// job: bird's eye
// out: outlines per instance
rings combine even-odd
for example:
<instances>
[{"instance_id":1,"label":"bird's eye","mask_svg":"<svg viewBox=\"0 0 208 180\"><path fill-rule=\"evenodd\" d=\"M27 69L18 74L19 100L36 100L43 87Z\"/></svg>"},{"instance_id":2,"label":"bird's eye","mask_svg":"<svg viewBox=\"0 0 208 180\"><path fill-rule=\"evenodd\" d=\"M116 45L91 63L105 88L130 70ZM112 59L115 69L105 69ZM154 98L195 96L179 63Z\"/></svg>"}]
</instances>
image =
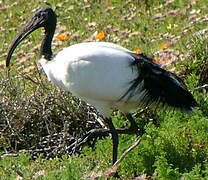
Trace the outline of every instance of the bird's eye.
<instances>
[{"instance_id":1,"label":"bird's eye","mask_svg":"<svg viewBox=\"0 0 208 180\"><path fill-rule=\"evenodd\" d=\"M37 19L41 17L41 14L39 13L35 15L35 19L36 17Z\"/></svg>"},{"instance_id":2,"label":"bird's eye","mask_svg":"<svg viewBox=\"0 0 208 180\"><path fill-rule=\"evenodd\" d=\"M46 13L44 12L40 12L34 16L39 19L40 18L45 18L46 17Z\"/></svg>"},{"instance_id":3,"label":"bird's eye","mask_svg":"<svg viewBox=\"0 0 208 180\"><path fill-rule=\"evenodd\" d=\"M42 13L41 14L41 15L44 19L47 18L48 14L44 12Z\"/></svg>"}]
</instances>

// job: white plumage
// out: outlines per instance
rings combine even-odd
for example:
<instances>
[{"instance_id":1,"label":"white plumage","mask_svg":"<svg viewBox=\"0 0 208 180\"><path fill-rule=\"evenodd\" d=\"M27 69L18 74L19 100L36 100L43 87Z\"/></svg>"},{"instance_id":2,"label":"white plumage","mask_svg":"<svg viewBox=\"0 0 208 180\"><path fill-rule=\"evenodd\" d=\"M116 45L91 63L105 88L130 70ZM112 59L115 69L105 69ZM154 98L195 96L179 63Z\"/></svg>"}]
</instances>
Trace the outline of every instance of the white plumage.
<instances>
[{"instance_id":1,"label":"white plumage","mask_svg":"<svg viewBox=\"0 0 208 180\"><path fill-rule=\"evenodd\" d=\"M131 81L138 73L135 68L131 68L130 66L134 59L128 52L131 52L126 49L112 43L98 42L91 42L89 43L82 43L73 45L65 49L58 53L52 61L47 61L46 59L42 58L40 62L49 80L60 87L70 92L76 96L95 106L103 115L109 117L110 115L110 109L115 107L121 109L126 112L130 111L130 109L138 107L138 102L139 96L132 98L128 103L125 103L126 99L125 98L120 101L119 100L125 93L128 89Z\"/></svg>"}]
</instances>

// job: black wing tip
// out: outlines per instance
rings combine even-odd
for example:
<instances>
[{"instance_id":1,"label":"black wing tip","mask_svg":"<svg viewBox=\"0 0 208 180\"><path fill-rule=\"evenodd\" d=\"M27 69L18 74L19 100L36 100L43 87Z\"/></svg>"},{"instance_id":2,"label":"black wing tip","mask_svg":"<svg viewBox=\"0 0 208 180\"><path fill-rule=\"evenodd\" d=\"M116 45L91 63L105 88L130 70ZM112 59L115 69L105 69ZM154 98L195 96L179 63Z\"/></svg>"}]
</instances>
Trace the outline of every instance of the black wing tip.
<instances>
[{"instance_id":1,"label":"black wing tip","mask_svg":"<svg viewBox=\"0 0 208 180\"><path fill-rule=\"evenodd\" d=\"M147 91L150 95L151 99L155 99L158 104L163 106L165 107L169 107L175 109L181 110L182 112L191 113L198 105L198 104L191 93L186 89L185 89L179 85L174 88L176 89L171 89L168 87L165 91L161 89L162 93L152 93L152 90L147 89Z\"/></svg>"},{"instance_id":2,"label":"black wing tip","mask_svg":"<svg viewBox=\"0 0 208 180\"><path fill-rule=\"evenodd\" d=\"M127 97L127 101L132 98L140 97L138 101L145 106L150 106L155 104L156 107L162 107L166 108L169 107L175 109L179 109L185 112L192 112L197 105L197 103L190 91L189 91L180 77L171 72L165 70L153 63L152 64L151 58L143 54L137 55L133 54L134 60L131 65L137 67L138 75L135 79L131 81L131 84L128 90L121 98ZM139 96L143 91L145 92L143 97ZM143 85L141 87L142 81Z\"/></svg>"},{"instance_id":3,"label":"black wing tip","mask_svg":"<svg viewBox=\"0 0 208 180\"><path fill-rule=\"evenodd\" d=\"M192 113L196 108L197 106L198 108L198 103L197 102L191 94L190 92L191 98L191 100L185 105L181 107L180 108L181 111L188 113Z\"/></svg>"},{"instance_id":4,"label":"black wing tip","mask_svg":"<svg viewBox=\"0 0 208 180\"><path fill-rule=\"evenodd\" d=\"M189 92L187 93L189 97L190 98L183 98L181 97L173 100L172 101L170 97L163 97L151 94L152 93L147 91L149 90L146 90L147 92L146 96L142 99L140 99L141 101L142 107L153 107L151 108L156 109L160 108L163 109L176 110L174 109L178 110L182 111L182 112L190 114L191 113L198 107L198 104L194 98ZM192 96L189 96L190 95Z\"/></svg>"}]
</instances>

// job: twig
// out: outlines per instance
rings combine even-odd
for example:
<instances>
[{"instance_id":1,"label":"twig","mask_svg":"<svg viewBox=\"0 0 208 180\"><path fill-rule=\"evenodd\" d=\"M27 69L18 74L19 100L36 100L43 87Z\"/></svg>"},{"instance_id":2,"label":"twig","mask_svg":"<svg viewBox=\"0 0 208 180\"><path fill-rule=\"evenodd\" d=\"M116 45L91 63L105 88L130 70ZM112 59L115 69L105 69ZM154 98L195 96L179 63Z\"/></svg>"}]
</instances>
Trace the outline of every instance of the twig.
<instances>
[{"instance_id":1,"label":"twig","mask_svg":"<svg viewBox=\"0 0 208 180\"><path fill-rule=\"evenodd\" d=\"M117 160L112 167L107 169L104 173L97 173L97 175L93 175L95 174L88 176L88 178L93 179L99 178L100 177L104 177L108 178L113 177L119 177L117 170L122 160L126 157L128 153L134 149L141 141L141 136L140 138L136 140L134 144L133 144L121 155L120 159Z\"/></svg>"},{"instance_id":2,"label":"twig","mask_svg":"<svg viewBox=\"0 0 208 180\"><path fill-rule=\"evenodd\" d=\"M7 154L2 154L0 157L1 158L11 157L15 157L19 155L16 153L5 153Z\"/></svg>"},{"instance_id":3,"label":"twig","mask_svg":"<svg viewBox=\"0 0 208 180\"><path fill-rule=\"evenodd\" d=\"M15 157L19 155L21 153L29 153L33 151L31 150L21 150L16 153L5 153L1 155L0 156L0 160L2 158L11 157Z\"/></svg>"},{"instance_id":4,"label":"twig","mask_svg":"<svg viewBox=\"0 0 208 180\"><path fill-rule=\"evenodd\" d=\"M113 167L118 167L118 166L121 162L126 156L129 152L133 150L135 147L139 145L141 141L141 136L140 138L136 140L134 144L133 144L121 155L120 159L119 159L114 163Z\"/></svg>"},{"instance_id":5,"label":"twig","mask_svg":"<svg viewBox=\"0 0 208 180\"><path fill-rule=\"evenodd\" d=\"M200 90L208 88L208 84L205 84L201 86L195 88L194 90Z\"/></svg>"},{"instance_id":6,"label":"twig","mask_svg":"<svg viewBox=\"0 0 208 180\"><path fill-rule=\"evenodd\" d=\"M134 114L134 117L138 117L142 115L148 108L149 107L146 107L142 109L138 112Z\"/></svg>"}]
</instances>

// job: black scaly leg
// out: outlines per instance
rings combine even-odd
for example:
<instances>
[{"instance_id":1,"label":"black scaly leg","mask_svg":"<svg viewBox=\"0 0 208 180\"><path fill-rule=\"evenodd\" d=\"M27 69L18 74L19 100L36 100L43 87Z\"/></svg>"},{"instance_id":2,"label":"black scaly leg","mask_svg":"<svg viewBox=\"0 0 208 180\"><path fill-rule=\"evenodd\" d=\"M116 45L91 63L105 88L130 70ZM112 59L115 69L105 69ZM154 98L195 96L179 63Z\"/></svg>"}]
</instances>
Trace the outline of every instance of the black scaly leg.
<instances>
[{"instance_id":1,"label":"black scaly leg","mask_svg":"<svg viewBox=\"0 0 208 180\"><path fill-rule=\"evenodd\" d=\"M111 118L106 118L105 121L109 128L110 129L95 129L91 130L83 137L76 142L72 144L71 145L68 149L72 149L73 151L74 152L82 146L94 138L101 136L108 136L109 132L110 133L112 134L113 152L112 156L113 156L112 160L112 164L113 164L117 161L118 145L119 142L118 137L118 133L114 126ZM120 133L126 133L125 130L119 130Z\"/></svg>"},{"instance_id":2,"label":"black scaly leg","mask_svg":"<svg viewBox=\"0 0 208 180\"><path fill-rule=\"evenodd\" d=\"M113 156L112 160L112 164L113 164L117 161L118 145L119 142L118 137L118 133L114 126L111 118L106 118L105 121L109 128L110 129L93 129L88 132L85 136L81 138L77 141L72 144L71 145L68 149L72 149L73 153L74 152L80 149L81 145L82 146L94 138L106 136L110 133L112 134L113 152L112 156ZM122 130L119 130L120 133L124 133L125 134L126 132Z\"/></svg>"},{"instance_id":3,"label":"black scaly leg","mask_svg":"<svg viewBox=\"0 0 208 180\"><path fill-rule=\"evenodd\" d=\"M131 114L132 113L126 113L125 115L128 120L129 120L130 124L129 130L136 131L134 132L138 131L138 127L137 124Z\"/></svg>"},{"instance_id":4,"label":"black scaly leg","mask_svg":"<svg viewBox=\"0 0 208 180\"><path fill-rule=\"evenodd\" d=\"M112 154L113 158L112 163L113 165L117 160L118 146L119 142L118 137L118 133L114 126L111 118L107 118L105 121L109 127L109 129L112 135L113 151L113 156Z\"/></svg>"},{"instance_id":5,"label":"black scaly leg","mask_svg":"<svg viewBox=\"0 0 208 180\"><path fill-rule=\"evenodd\" d=\"M103 129L105 128L97 129L93 129L87 132L83 137L78 139L77 141L73 143L68 147L68 151L74 152L79 151L80 148L85 145L89 142L99 137L104 137L109 136L109 133L112 134L113 144L113 153L114 159L113 163L115 163L115 160L117 156L117 150L116 150L118 147L118 134L138 134L143 135L144 133L142 129L138 129L138 127L136 123L130 113L126 113L128 114L125 114L127 118L130 122L130 128L123 128L115 129L114 125L113 125L111 117L105 120L106 123L109 127L109 129Z\"/></svg>"}]
</instances>

